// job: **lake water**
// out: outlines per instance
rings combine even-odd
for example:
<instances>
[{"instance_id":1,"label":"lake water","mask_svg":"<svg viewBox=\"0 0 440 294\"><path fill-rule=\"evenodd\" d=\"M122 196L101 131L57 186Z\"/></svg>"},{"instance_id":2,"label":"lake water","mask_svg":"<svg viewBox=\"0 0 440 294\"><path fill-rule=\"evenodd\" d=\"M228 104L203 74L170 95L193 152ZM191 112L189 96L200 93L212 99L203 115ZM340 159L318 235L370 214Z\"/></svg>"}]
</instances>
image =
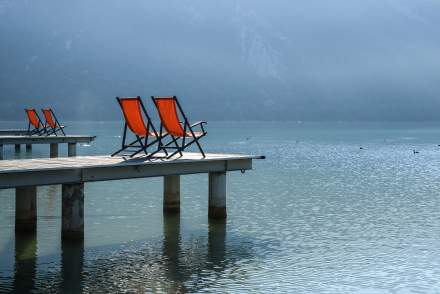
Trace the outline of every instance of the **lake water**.
<instances>
[{"instance_id":1,"label":"lake water","mask_svg":"<svg viewBox=\"0 0 440 294\"><path fill-rule=\"evenodd\" d=\"M15 190L0 190L0 292L16 291L45 293L68 292L172 292L235 293L252 292L269 293L440 293L440 123L322 123L210 122L207 127L209 134L203 142L207 151L266 155L266 160L255 161L253 171L228 173L228 218L226 222L207 222L208 190L207 174L182 176L181 217L162 217L162 178L153 178L95 183L87 183L85 187L85 241L80 243L60 242L61 190L59 185L38 188L38 230L36 235L14 235ZM69 122L67 133L97 135L98 139L90 145L79 146L78 155L109 154L120 145L121 126L120 122L86 123ZM34 146L32 157L46 157L49 153L49 146ZM12 145L5 148L6 159L28 157L22 146L22 154L15 154ZM22 123L3 122L1 128L22 127ZM61 155L66 156L66 146L60 146Z\"/></svg>"}]
</instances>

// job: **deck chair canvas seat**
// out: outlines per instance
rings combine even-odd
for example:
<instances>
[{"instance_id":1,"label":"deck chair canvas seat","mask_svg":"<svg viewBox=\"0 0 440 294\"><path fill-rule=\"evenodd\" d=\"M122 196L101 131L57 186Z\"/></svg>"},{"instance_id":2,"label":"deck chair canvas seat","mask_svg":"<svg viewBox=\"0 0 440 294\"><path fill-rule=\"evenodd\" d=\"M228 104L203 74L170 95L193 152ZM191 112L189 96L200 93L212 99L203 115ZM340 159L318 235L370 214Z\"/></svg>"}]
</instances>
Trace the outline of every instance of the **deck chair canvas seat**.
<instances>
[{"instance_id":1,"label":"deck chair canvas seat","mask_svg":"<svg viewBox=\"0 0 440 294\"><path fill-rule=\"evenodd\" d=\"M121 108L125 121L121 148L111 155L114 156L123 152L123 151L128 152L130 157L132 157L141 152L144 152L147 156L151 156L160 150L157 149L153 152L149 154L147 149L157 143L160 139L159 134L156 130L144 106L140 96L124 98L116 97L117 101ZM127 141L127 130L130 130L134 135L136 139L128 144ZM144 115L147 120L146 125L144 119ZM152 137L151 141L147 140Z\"/></svg>"},{"instance_id":2,"label":"deck chair canvas seat","mask_svg":"<svg viewBox=\"0 0 440 294\"><path fill-rule=\"evenodd\" d=\"M45 133L45 129L43 123L37 113L35 109L31 108L26 108L25 111L27 115L29 121L28 126L28 130L29 135L38 135L40 136Z\"/></svg>"},{"instance_id":3,"label":"deck chair canvas seat","mask_svg":"<svg viewBox=\"0 0 440 294\"><path fill-rule=\"evenodd\" d=\"M43 108L42 111L45 118L46 124L45 122L46 135L48 136L53 134L57 136L59 131L60 132L65 136L66 135L64 131L65 126L60 124L52 109L50 108Z\"/></svg>"},{"instance_id":4,"label":"deck chair canvas seat","mask_svg":"<svg viewBox=\"0 0 440 294\"><path fill-rule=\"evenodd\" d=\"M152 99L158 111L161 122L160 132L161 134L165 130L167 134L171 136L171 141L164 143L163 139L159 143L159 148L164 151L168 158L170 158L178 153L182 156L182 151L194 143L197 145L204 159L205 154L199 142L200 138L204 137L207 133L204 128L205 121L198 122L193 124L190 124L188 119L183 110L176 96L168 97L159 97L151 96ZM175 151L170 154L168 153L167 149L175 149ZM201 130L196 130L197 126Z\"/></svg>"},{"instance_id":5,"label":"deck chair canvas seat","mask_svg":"<svg viewBox=\"0 0 440 294\"><path fill-rule=\"evenodd\" d=\"M193 132L195 136L196 137L200 137L205 135L205 133L200 131L195 131ZM193 134L190 132L186 132L186 137L193 137Z\"/></svg>"}]
</instances>

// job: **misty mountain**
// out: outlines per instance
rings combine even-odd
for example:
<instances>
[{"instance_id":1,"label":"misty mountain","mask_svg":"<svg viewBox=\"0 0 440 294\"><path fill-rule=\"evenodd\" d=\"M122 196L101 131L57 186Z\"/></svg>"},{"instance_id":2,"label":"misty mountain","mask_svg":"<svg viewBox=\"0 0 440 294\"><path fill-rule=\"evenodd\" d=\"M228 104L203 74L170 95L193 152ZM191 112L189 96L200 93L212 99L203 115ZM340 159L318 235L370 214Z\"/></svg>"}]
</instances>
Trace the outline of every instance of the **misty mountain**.
<instances>
[{"instance_id":1,"label":"misty mountain","mask_svg":"<svg viewBox=\"0 0 440 294\"><path fill-rule=\"evenodd\" d=\"M23 107L52 105L65 119L120 119L120 112L113 97L142 95L147 101L150 95L177 95L192 119L335 120L431 120L439 118L440 96L440 2L434 0L414 1L405 0L335 1L266 1L240 0L210 1L203 0L127 1L21 1L0 0L0 89L0 119L24 119Z\"/></svg>"}]
</instances>

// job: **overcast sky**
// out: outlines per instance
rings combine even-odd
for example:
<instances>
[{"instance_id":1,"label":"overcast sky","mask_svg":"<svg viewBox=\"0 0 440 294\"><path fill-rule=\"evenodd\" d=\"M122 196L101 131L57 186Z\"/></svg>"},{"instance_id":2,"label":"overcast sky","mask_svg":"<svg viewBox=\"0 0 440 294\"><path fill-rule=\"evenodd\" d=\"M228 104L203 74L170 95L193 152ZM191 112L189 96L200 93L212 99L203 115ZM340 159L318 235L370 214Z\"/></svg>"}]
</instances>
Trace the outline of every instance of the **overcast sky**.
<instances>
[{"instance_id":1,"label":"overcast sky","mask_svg":"<svg viewBox=\"0 0 440 294\"><path fill-rule=\"evenodd\" d=\"M0 120L24 119L24 107L53 106L61 118L111 120L121 118L114 96L141 96L148 100L150 95L177 95L192 119L334 120L440 120L440 0L287 0L259 1L170 0L42 1L0 0Z\"/></svg>"}]
</instances>

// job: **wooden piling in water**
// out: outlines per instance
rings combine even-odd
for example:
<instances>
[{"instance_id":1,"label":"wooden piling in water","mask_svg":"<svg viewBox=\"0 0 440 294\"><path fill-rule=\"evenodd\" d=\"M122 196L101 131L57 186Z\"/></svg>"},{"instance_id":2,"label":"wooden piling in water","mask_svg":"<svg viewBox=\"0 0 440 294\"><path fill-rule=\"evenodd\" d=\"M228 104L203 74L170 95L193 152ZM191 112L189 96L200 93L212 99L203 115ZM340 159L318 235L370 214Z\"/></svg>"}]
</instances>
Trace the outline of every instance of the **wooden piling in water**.
<instances>
[{"instance_id":1,"label":"wooden piling in water","mask_svg":"<svg viewBox=\"0 0 440 294\"><path fill-rule=\"evenodd\" d=\"M21 146L20 144L15 144L15 152L20 152Z\"/></svg>"},{"instance_id":2,"label":"wooden piling in water","mask_svg":"<svg viewBox=\"0 0 440 294\"><path fill-rule=\"evenodd\" d=\"M58 144L56 143L51 143L50 146L50 158L54 158L58 157Z\"/></svg>"},{"instance_id":3,"label":"wooden piling in water","mask_svg":"<svg viewBox=\"0 0 440 294\"><path fill-rule=\"evenodd\" d=\"M62 239L84 239L84 183L77 183L75 184L63 184L62 187Z\"/></svg>"},{"instance_id":4,"label":"wooden piling in water","mask_svg":"<svg viewBox=\"0 0 440 294\"><path fill-rule=\"evenodd\" d=\"M163 176L164 182L163 209L164 213L180 213L180 176L178 175Z\"/></svg>"},{"instance_id":5,"label":"wooden piling in water","mask_svg":"<svg viewBox=\"0 0 440 294\"><path fill-rule=\"evenodd\" d=\"M84 182L90 182L155 177L164 177L164 199L164 212L180 212L180 175L209 173L209 209L208 214L210 219L225 219L227 215L226 210L226 172L250 170L254 159L263 159L263 156L227 154L211 154L207 153L205 158L201 159L200 154L185 152L182 156L176 159L163 159L160 155L156 158L146 159L143 155L128 159L124 157L98 156L79 156L68 158L44 158L36 160L29 159L0 161L0 189L16 188L16 226L17 230L29 228L34 231L36 227L36 186L57 185L62 184L62 239L73 239L80 240L84 238Z\"/></svg>"},{"instance_id":6,"label":"wooden piling in water","mask_svg":"<svg viewBox=\"0 0 440 294\"><path fill-rule=\"evenodd\" d=\"M71 157L76 156L77 152L77 149L76 148L77 144L75 143L68 143L68 156Z\"/></svg>"},{"instance_id":7,"label":"wooden piling in water","mask_svg":"<svg viewBox=\"0 0 440 294\"><path fill-rule=\"evenodd\" d=\"M35 186L30 187L16 187L16 201L15 224L15 231L36 231L36 225L37 217L36 198L37 190Z\"/></svg>"},{"instance_id":8,"label":"wooden piling in water","mask_svg":"<svg viewBox=\"0 0 440 294\"><path fill-rule=\"evenodd\" d=\"M28 152L32 151L32 144L26 144L26 151Z\"/></svg>"},{"instance_id":9,"label":"wooden piling in water","mask_svg":"<svg viewBox=\"0 0 440 294\"><path fill-rule=\"evenodd\" d=\"M209 172L209 205L208 214L209 218L227 218L226 205L226 172Z\"/></svg>"}]
</instances>

